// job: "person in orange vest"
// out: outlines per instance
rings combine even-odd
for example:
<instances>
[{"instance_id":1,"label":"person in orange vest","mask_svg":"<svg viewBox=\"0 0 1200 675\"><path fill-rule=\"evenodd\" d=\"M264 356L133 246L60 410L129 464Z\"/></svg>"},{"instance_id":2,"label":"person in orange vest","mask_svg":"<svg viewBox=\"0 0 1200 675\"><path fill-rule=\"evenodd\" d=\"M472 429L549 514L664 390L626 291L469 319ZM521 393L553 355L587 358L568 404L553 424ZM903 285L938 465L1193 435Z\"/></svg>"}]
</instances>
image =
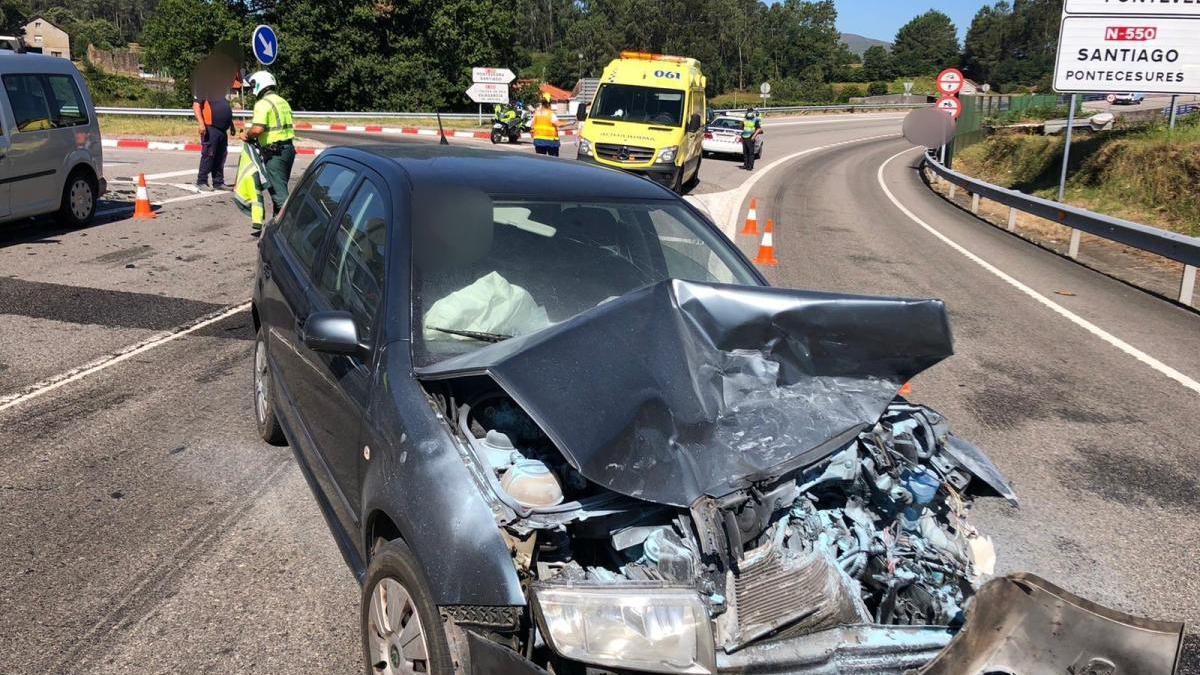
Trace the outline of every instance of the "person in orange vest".
<instances>
[{"instance_id":1,"label":"person in orange vest","mask_svg":"<svg viewBox=\"0 0 1200 675\"><path fill-rule=\"evenodd\" d=\"M566 125L565 121L561 123L551 107L551 96L547 93L542 93L540 106L533 116L532 129L533 143L537 154L558 157L560 145L559 136L559 128Z\"/></svg>"},{"instance_id":2,"label":"person in orange vest","mask_svg":"<svg viewBox=\"0 0 1200 675\"><path fill-rule=\"evenodd\" d=\"M194 99L192 109L197 124L202 147L200 163L196 184L198 190L209 190L209 175L212 179L212 189L225 190L224 167L227 155L228 132L233 128L233 113L230 105L223 95L197 93Z\"/></svg>"}]
</instances>

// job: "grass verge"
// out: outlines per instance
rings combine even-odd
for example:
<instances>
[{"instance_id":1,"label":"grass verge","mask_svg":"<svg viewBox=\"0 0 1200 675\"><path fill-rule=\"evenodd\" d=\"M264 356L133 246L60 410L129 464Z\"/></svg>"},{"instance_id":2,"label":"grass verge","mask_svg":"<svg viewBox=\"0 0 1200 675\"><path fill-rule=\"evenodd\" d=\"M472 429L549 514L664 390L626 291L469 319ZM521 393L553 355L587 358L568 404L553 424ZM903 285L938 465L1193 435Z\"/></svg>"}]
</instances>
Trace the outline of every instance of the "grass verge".
<instances>
[{"instance_id":1,"label":"grass verge","mask_svg":"<svg viewBox=\"0 0 1200 675\"><path fill-rule=\"evenodd\" d=\"M1107 133L1080 135L1072 144L1070 174L1065 195L1066 202L1080 207L1191 236L1200 236L1200 195L1196 187L1200 182L1200 119L1192 119L1182 124L1172 134L1163 124ZM1000 133L955 155L956 169L989 182L1046 198L1056 198L1064 138Z\"/></svg>"}]
</instances>

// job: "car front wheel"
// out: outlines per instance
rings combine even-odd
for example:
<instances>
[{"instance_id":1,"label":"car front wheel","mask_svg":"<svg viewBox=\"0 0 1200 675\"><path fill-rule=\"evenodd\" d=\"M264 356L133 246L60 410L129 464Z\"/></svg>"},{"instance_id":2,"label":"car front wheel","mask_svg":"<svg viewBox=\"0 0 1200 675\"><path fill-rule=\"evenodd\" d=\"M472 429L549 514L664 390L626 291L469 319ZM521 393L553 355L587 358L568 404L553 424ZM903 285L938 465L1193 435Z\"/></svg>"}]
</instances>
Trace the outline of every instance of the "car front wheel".
<instances>
[{"instance_id":1,"label":"car front wheel","mask_svg":"<svg viewBox=\"0 0 1200 675\"><path fill-rule=\"evenodd\" d=\"M367 573L361 605L361 625L366 675L395 675L415 673L431 673L435 675L453 675L453 665L448 640L439 615L415 556L401 540L382 541L378 543Z\"/></svg>"},{"instance_id":2,"label":"car front wheel","mask_svg":"<svg viewBox=\"0 0 1200 675\"><path fill-rule=\"evenodd\" d=\"M273 445L282 445L287 442L277 416L275 397L275 388L272 380L268 358L264 326L257 330L254 352L254 371L253 375L255 415L257 428L261 439Z\"/></svg>"}]
</instances>

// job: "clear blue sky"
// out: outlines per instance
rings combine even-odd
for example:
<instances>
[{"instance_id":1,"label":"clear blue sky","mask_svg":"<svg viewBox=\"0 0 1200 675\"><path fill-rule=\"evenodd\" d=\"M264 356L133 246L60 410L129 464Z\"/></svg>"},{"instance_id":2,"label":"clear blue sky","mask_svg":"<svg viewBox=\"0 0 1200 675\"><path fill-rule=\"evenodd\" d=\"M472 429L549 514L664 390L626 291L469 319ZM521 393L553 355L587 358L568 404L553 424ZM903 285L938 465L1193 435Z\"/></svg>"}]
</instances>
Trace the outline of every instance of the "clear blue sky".
<instances>
[{"instance_id":1,"label":"clear blue sky","mask_svg":"<svg viewBox=\"0 0 1200 675\"><path fill-rule=\"evenodd\" d=\"M959 32L960 41L969 27L971 20L981 6L993 3L980 0L836 0L838 15L838 28L843 32L854 33L877 39L892 41L898 29L914 17L931 9L936 9L950 16Z\"/></svg>"}]
</instances>

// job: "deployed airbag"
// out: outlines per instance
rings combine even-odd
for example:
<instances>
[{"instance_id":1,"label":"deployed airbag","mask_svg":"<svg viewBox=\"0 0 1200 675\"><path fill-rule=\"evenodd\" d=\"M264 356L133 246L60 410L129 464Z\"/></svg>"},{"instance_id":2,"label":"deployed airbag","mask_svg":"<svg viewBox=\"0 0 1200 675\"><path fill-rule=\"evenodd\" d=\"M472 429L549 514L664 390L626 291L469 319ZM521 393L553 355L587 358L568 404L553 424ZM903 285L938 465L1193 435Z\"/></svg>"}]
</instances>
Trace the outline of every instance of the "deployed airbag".
<instances>
[{"instance_id":1,"label":"deployed airbag","mask_svg":"<svg viewBox=\"0 0 1200 675\"><path fill-rule=\"evenodd\" d=\"M586 478L624 495L684 507L703 495L722 496L749 483L818 460L852 440L865 427L875 423L904 381L952 354L952 340L944 305L940 301L893 299L667 280L629 293L538 332L491 345L416 371L425 380L487 373L538 423L567 459Z\"/></svg>"},{"instance_id":2,"label":"deployed airbag","mask_svg":"<svg viewBox=\"0 0 1200 675\"><path fill-rule=\"evenodd\" d=\"M491 272L466 287L451 293L435 302L425 316L424 322L426 339L439 339L444 336L431 327L451 330L508 335L520 335L535 332L550 324L545 308L537 304L531 295L522 287L512 284L497 272ZM455 339L471 339L459 336L448 336Z\"/></svg>"}]
</instances>

